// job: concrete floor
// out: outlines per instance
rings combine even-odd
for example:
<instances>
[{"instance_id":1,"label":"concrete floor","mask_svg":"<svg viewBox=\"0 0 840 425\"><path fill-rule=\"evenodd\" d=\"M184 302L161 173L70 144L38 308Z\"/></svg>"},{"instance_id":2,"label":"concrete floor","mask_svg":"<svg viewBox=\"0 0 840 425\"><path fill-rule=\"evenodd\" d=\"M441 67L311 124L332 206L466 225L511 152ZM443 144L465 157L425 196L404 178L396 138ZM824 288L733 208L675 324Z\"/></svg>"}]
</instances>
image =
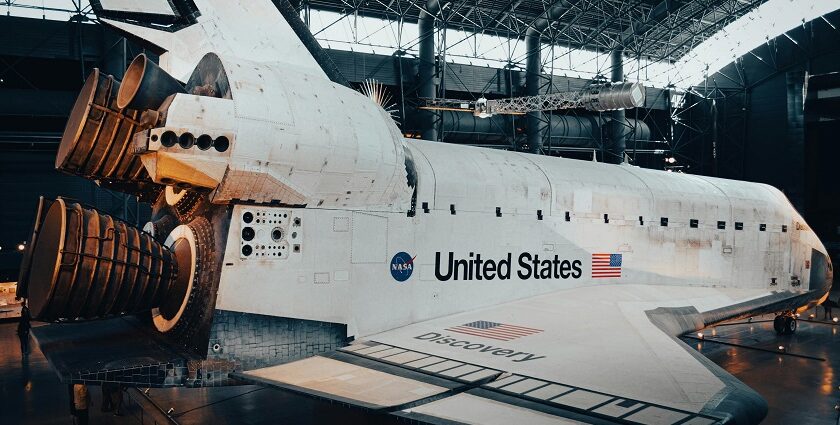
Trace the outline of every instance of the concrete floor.
<instances>
[{"instance_id":1,"label":"concrete floor","mask_svg":"<svg viewBox=\"0 0 840 425\"><path fill-rule=\"evenodd\" d=\"M840 401L840 334L840 326L831 322L821 323L806 320L809 314L803 314L796 335L779 337L772 331L772 322L760 321L773 317L755 318L753 322L722 326L705 330L703 341L685 337L686 342L760 393L768 401L770 408L765 424L837 424L837 414L833 407ZM329 423L395 423L395 419L377 416L281 391L254 386L196 389L151 389L147 397L162 410L173 409L173 415L179 424L270 424L285 423L306 424ZM28 357L21 357L14 323L1 323L0 328L0 394L2 401L0 424L71 424L67 391L36 346ZM90 424L123 424L152 423L148 412L152 409L147 401L140 400L145 409L137 401L127 396L123 417L100 412L101 394L98 387L91 387L93 405ZM788 353L809 355L825 361L779 354L778 345L783 345ZM763 348L771 352L723 344L717 342ZM134 398L142 397L137 393L133 393Z\"/></svg>"}]
</instances>

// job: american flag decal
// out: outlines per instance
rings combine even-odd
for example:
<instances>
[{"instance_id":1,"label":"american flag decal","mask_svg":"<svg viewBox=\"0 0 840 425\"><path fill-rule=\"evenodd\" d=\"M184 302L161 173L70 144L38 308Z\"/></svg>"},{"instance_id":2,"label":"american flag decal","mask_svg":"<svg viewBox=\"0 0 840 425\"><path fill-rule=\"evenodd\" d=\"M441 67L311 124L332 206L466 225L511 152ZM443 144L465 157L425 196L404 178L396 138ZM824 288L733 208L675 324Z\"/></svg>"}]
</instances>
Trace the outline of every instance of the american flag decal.
<instances>
[{"instance_id":1,"label":"american flag decal","mask_svg":"<svg viewBox=\"0 0 840 425\"><path fill-rule=\"evenodd\" d=\"M448 331L498 340L504 341L508 341L522 337L542 332L542 330L533 328L500 323L480 320L457 326L452 327L445 329Z\"/></svg>"},{"instance_id":2,"label":"american flag decal","mask_svg":"<svg viewBox=\"0 0 840 425\"><path fill-rule=\"evenodd\" d=\"M621 277L622 261L622 254L593 253L591 258L592 264L592 278L614 278Z\"/></svg>"}]
</instances>

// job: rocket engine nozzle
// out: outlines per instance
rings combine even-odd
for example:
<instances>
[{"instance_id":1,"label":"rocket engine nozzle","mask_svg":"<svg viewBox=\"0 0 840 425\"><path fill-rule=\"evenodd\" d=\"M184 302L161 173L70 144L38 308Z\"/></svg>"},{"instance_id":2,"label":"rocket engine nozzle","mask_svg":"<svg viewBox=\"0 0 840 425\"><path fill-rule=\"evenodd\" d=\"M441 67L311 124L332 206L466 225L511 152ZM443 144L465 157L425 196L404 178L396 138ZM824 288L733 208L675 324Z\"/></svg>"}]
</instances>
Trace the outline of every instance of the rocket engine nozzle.
<instances>
[{"instance_id":1,"label":"rocket engine nozzle","mask_svg":"<svg viewBox=\"0 0 840 425\"><path fill-rule=\"evenodd\" d=\"M86 80L75 102L64 131L56 157L55 167L64 172L96 180L110 188L138 195L145 200L150 200L160 193L160 188L152 182L139 157L134 154L131 148L133 134L141 129L139 112L135 110L119 108L117 104L117 93L120 88L120 82L110 75L101 73L98 69L94 69Z\"/></svg>"},{"instance_id":2,"label":"rocket engine nozzle","mask_svg":"<svg viewBox=\"0 0 840 425\"><path fill-rule=\"evenodd\" d=\"M167 97L176 93L186 93L184 86L176 79L153 62L144 54L139 54L132 62L127 69L116 99L116 104L119 109L127 108L137 110L158 109Z\"/></svg>"},{"instance_id":3,"label":"rocket engine nozzle","mask_svg":"<svg viewBox=\"0 0 840 425\"><path fill-rule=\"evenodd\" d=\"M145 311L156 308L164 318L170 319L176 316L189 292L191 267L193 260L189 244L179 238L166 247L150 235L124 222L71 201L60 198L53 202L35 228L31 246L27 250L23 264L29 268L27 275L28 301L34 318L46 321L89 319Z\"/></svg>"}]
</instances>

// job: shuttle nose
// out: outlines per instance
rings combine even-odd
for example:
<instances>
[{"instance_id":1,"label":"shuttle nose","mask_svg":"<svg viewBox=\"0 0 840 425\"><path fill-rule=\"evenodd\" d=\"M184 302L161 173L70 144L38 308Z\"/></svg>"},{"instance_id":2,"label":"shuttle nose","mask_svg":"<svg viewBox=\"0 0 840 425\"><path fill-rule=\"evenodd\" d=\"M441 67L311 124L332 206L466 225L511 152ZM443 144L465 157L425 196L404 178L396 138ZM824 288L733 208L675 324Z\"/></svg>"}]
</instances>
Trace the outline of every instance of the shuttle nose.
<instances>
[{"instance_id":1,"label":"shuttle nose","mask_svg":"<svg viewBox=\"0 0 840 425\"><path fill-rule=\"evenodd\" d=\"M833 267L830 258L825 254L816 250L812 250L811 260L810 279L809 289L814 290L820 290L826 292L830 291L833 279Z\"/></svg>"}]
</instances>

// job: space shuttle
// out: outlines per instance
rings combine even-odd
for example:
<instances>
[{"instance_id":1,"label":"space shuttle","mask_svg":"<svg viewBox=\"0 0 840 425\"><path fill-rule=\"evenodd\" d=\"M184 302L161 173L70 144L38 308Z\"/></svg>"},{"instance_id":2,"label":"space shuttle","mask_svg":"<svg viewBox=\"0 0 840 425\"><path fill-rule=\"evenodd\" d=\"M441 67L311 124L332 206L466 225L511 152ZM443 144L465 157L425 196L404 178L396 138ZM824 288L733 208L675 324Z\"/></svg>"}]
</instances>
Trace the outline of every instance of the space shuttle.
<instances>
[{"instance_id":1,"label":"space shuttle","mask_svg":"<svg viewBox=\"0 0 840 425\"><path fill-rule=\"evenodd\" d=\"M832 266L823 244L780 190L764 184L408 139L380 106L343 83L286 1L251 0L91 1L102 22L149 45L150 54L135 57L121 81L96 70L89 75L74 106L56 158L57 169L97 181L101 186L136 195L152 205L152 219L141 229L72 199L41 200L18 286L36 319L55 323L34 330L40 346L65 382L116 382L140 386L206 386L255 383L424 423L530 423L748 424L762 421L768 406L758 394L677 338L728 320L775 312L778 333L795 332L795 315L826 299L832 282Z\"/></svg>"}]
</instances>

